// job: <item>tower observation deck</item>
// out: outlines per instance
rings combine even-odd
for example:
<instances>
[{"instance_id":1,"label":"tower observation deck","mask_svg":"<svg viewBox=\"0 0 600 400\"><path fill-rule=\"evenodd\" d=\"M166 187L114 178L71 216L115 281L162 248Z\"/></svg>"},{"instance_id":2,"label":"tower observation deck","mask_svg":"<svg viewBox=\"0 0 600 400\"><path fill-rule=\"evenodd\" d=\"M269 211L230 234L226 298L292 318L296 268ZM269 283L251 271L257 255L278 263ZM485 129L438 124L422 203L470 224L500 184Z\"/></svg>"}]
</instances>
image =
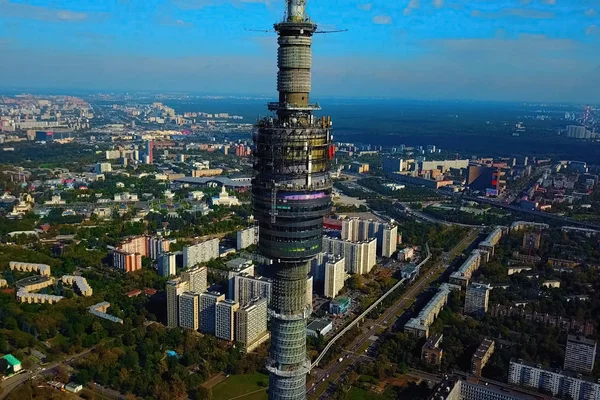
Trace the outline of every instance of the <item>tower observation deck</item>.
<instances>
[{"instance_id":1,"label":"tower observation deck","mask_svg":"<svg viewBox=\"0 0 600 400\"><path fill-rule=\"evenodd\" d=\"M306 0L287 0L287 9L283 22L273 25L278 35L278 75L277 79L278 101L269 103L268 108L275 114L258 122L253 137L255 145L254 169L257 173L252 186L253 210L260 226L258 248L261 254L274 260L269 270L273 280L272 299L270 307L272 340L267 365L270 375L269 400L297 400L306 398L306 375L311 368L306 353L306 321L311 309L306 304L307 279L310 260L321 251L323 217L331 209L331 185L329 169L333 153L330 117L315 118L313 112L320 109L319 105L310 103L309 96L311 89L312 39L317 27L305 14Z\"/></svg>"}]
</instances>

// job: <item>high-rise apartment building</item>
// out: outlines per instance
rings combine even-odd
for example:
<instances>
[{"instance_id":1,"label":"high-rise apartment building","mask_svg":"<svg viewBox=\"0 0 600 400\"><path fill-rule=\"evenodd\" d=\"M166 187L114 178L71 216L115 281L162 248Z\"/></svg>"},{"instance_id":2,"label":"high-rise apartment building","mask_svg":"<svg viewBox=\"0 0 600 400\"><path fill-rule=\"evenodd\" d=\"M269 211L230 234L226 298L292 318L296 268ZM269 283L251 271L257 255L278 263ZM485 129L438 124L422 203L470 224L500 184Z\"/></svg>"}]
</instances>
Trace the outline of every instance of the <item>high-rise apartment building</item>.
<instances>
[{"instance_id":1,"label":"high-rise apartment building","mask_svg":"<svg viewBox=\"0 0 600 400\"><path fill-rule=\"evenodd\" d=\"M205 292L208 288L207 275L208 271L206 266L198 266L186 270L181 273L181 279L189 283L189 290L197 293L201 293Z\"/></svg>"},{"instance_id":2,"label":"high-rise apartment building","mask_svg":"<svg viewBox=\"0 0 600 400\"><path fill-rule=\"evenodd\" d=\"M473 283L467 286L465 301L465 306L464 310L465 314L484 315L487 311L488 307L489 295L491 288L489 284Z\"/></svg>"},{"instance_id":3,"label":"high-rise apartment building","mask_svg":"<svg viewBox=\"0 0 600 400\"><path fill-rule=\"evenodd\" d=\"M270 103L268 108L277 114L258 121L254 136L255 156L254 167L257 173L252 185L253 209L259 224L259 253L275 261L269 268L273 284L272 300L270 305L272 341L266 368L270 372L269 395L270 400L300 400L306 398L306 377L311 365L306 354L306 321L310 311L306 303L309 261L321 251L323 218L331 208L331 184L329 169L335 150L332 141L330 117L316 118L312 112L321 108L309 102L311 88L312 38L317 26L308 18L305 10L306 0L287 0L287 11L283 21L273 25L279 36L277 89L279 93L279 101Z\"/></svg>"},{"instance_id":4,"label":"high-rise apartment building","mask_svg":"<svg viewBox=\"0 0 600 400\"><path fill-rule=\"evenodd\" d=\"M228 273L228 290L227 297L230 299L235 299L235 277L239 275L254 276L254 265L252 261L247 259L241 258L235 258L235 259L228 261L226 265L229 270Z\"/></svg>"},{"instance_id":5,"label":"high-rise apartment building","mask_svg":"<svg viewBox=\"0 0 600 400\"><path fill-rule=\"evenodd\" d=\"M376 262L376 249L377 239L361 242L353 242L340 239L323 236L323 251L331 253L344 258L345 262L345 270L350 273L365 274L371 271Z\"/></svg>"},{"instance_id":6,"label":"high-rise apartment building","mask_svg":"<svg viewBox=\"0 0 600 400\"><path fill-rule=\"evenodd\" d=\"M207 241L184 247L183 254L183 262L184 268L189 268L202 263L215 259L219 257L219 240L215 238Z\"/></svg>"},{"instance_id":7,"label":"high-rise apartment building","mask_svg":"<svg viewBox=\"0 0 600 400\"><path fill-rule=\"evenodd\" d=\"M167 239L159 237L147 237L147 257L153 260L157 260L161 254L169 252L170 250L171 241Z\"/></svg>"},{"instance_id":8,"label":"high-rise apartment building","mask_svg":"<svg viewBox=\"0 0 600 400\"><path fill-rule=\"evenodd\" d=\"M222 300L217 303L215 307L215 336L220 339L231 341L235 341L235 313L239 308L239 303L232 300Z\"/></svg>"},{"instance_id":9,"label":"high-rise apartment building","mask_svg":"<svg viewBox=\"0 0 600 400\"><path fill-rule=\"evenodd\" d=\"M183 292L179 297L179 325L180 327L192 330L197 331L199 327L199 294L195 292Z\"/></svg>"},{"instance_id":10,"label":"high-rise apartment building","mask_svg":"<svg viewBox=\"0 0 600 400\"><path fill-rule=\"evenodd\" d=\"M218 302L225 300L225 296L217 292L205 292L200 294L199 305L199 331L215 335L216 311L216 306Z\"/></svg>"},{"instance_id":11,"label":"high-rise apartment building","mask_svg":"<svg viewBox=\"0 0 600 400\"><path fill-rule=\"evenodd\" d=\"M324 296L330 298L335 298L344 286L346 276L345 269L345 259L339 256L331 256L325 264L325 275Z\"/></svg>"},{"instance_id":12,"label":"high-rise apartment building","mask_svg":"<svg viewBox=\"0 0 600 400\"><path fill-rule=\"evenodd\" d=\"M268 307L266 299L257 298L253 300L245 306L241 308L236 312L235 331L235 340L243 344L246 352L251 352L262 343L270 338L267 329L267 311Z\"/></svg>"},{"instance_id":13,"label":"high-rise apartment building","mask_svg":"<svg viewBox=\"0 0 600 400\"><path fill-rule=\"evenodd\" d=\"M252 227L237 231L237 238L236 247L238 251L246 248L252 245L257 244L258 238L257 232L259 228Z\"/></svg>"},{"instance_id":14,"label":"high-rise apartment building","mask_svg":"<svg viewBox=\"0 0 600 400\"><path fill-rule=\"evenodd\" d=\"M173 253L163 253L159 255L157 263L158 267L158 274L163 277L168 277L176 275L176 255Z\"/></svg>"},{"instance_id":15,"label":"high-rise apartment building","mask_svg":"<svg viewBox=\"0 0 600 400\"><path fill-rule=\"evenodd\" d=\"M573 335L568 335L566 346L564 362L564 369L579 372L586 374L590 374L594 368L597 344L596 341L582 337Z\"/></svg>"},{"instance_id":16,"label":"high-rise apartment building","mask_svg":"<svg viewBox=\"0 0 600 400\"><path fill-rule=\"evenodd\" d=\"M256 277L244 274L234 276L233 300L244 306L249 303L252 299L259 298L265 298L270 304L272 288L272 281L265 277Z\"/></svg>"},{"instance_id":17,"label":"high-rise apartment building","mask_svg":"<svg viewBox=\"0 0 600 400\"><path fill-rule=\"evenodd\" d=\"M142 268L142 256L138 253L131 253L119 250L114 250L112 254L113 267L118 269L126 273L137 271Z\"/></svg>"},{"instance_id":18,"label":"high-rise apartment building","mask_svg":"<svg viewBox=\"0 0 600 400\"><path fill-rule=\"evenodd\" d=\"M357 218L348 218L342 220L342 225L341 238L348 241L357 242L367 241L374 238L377 239L377 254L386 257L391 257L396 250L398 239L398 228L397 226L372 220L368 220Z\"/></svg>"},{"instance_id":19,"label":"high-rise apartment building","mask_svg":"<svg viewBox=\"0 0 600 400\"><path fill-rule=\"evenodd\" d=\"M167 323L168 327L177 327L179 323L179 296L188 290L189 284L179 278L174 279L166 282L167 306Z\"/></svg>"}]
</instances>

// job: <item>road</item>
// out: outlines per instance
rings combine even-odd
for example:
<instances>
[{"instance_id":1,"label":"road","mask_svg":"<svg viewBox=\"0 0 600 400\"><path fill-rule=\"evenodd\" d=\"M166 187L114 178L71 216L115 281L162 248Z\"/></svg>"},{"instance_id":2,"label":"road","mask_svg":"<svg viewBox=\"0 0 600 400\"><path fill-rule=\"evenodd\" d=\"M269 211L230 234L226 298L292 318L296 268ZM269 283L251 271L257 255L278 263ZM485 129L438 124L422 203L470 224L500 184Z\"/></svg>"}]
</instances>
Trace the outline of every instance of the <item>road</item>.
<instances>
[{"instance_id":1,"label":"road","mask_svg":"<svg viewBox=\"0 0 600 400\"><path fill-rule=\"evenodd\" d=\"M438 264L419 277L408 289L404 294L375 321L368 320L364 323L361 334L344 349L344 359L341 363L337 359L321 370L314 370L311 374L314 378L307 388L307 394L312 399L327 399L330 395L335 383L357 363L371 359L365 353L364 347L371 337L379 335L391 326L411 306L418 296L428 288L450 265L446 262L452 259L473 241L477 238L478 231L473 230L449 252L444 255Z\"/></svg>"},{"instance_id":2,"label":"road","mask_svg":"<svg viewBox=\"0 0 600 400\"><path fill-rule=\"evenodd\" d=\"M0 400L1 400L7 397L9 393L30 379L43 375L47 376L56 374L58 365L62 365L69 367L72 362L89 354L97 345L96 346L86 349L81 352L67 358L61 362L54 362L40 368L36 367L26 372L19 374L7 379L0 384L2 388L2 393L0 393Z\"/></svg>"}]
</instances>

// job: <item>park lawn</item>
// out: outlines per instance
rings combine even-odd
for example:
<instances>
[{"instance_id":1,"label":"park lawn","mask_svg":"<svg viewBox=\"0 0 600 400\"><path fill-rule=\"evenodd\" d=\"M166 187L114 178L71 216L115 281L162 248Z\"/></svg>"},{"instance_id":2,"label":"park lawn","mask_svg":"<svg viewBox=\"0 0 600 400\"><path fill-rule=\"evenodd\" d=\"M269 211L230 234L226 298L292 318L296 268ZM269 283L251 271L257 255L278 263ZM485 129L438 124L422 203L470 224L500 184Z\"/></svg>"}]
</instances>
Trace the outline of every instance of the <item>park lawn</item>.
<instances>
[{"instance_id":1,"label":"park lawn","mask_svg":"<svg viewBox=\"0 0 600 400\"><path fill-rule=\"evenodd\" d=\"M369 391L355 387L352 387L345 397L346 400L385 400L390 398L384 395L379 395Z\"/></svg>"},{"instance_id":2,"label":"park lawn","mask_svg":"<svg viewBox=\"0 0 600 400\"><path fill-rule=\"evenodd\" d=\"M254 373L256 374L244 375L232 375L215 386L212 390L214 400L228 400L239 397L242 400L265 400L268 398L266 390L268 385L268 376L260 373ZM259 386L258 382L263 382L264 386ZM262 392L252 393L260 390L264 390Z\"/></svg>"}]
</instances>

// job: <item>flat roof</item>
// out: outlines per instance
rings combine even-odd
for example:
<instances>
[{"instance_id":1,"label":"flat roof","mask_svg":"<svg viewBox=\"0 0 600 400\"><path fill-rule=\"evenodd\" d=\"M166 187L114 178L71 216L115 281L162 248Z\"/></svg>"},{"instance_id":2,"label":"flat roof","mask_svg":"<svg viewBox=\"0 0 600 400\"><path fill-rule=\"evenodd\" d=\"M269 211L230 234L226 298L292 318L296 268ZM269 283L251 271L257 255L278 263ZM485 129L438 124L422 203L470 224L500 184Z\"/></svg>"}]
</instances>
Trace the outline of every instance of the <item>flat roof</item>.
<instances>
[{"instance_id":1,"label":"flat roof","mask_svg":"<svg viewBox=\"0 0 600 400\"><path fill-rule=\"evenodd\" d=\"M315 331L321 331L327 327L332 324L332 322L326 319L317 319L307 324L307 329Z\"/></svg>"}]
</instances>

